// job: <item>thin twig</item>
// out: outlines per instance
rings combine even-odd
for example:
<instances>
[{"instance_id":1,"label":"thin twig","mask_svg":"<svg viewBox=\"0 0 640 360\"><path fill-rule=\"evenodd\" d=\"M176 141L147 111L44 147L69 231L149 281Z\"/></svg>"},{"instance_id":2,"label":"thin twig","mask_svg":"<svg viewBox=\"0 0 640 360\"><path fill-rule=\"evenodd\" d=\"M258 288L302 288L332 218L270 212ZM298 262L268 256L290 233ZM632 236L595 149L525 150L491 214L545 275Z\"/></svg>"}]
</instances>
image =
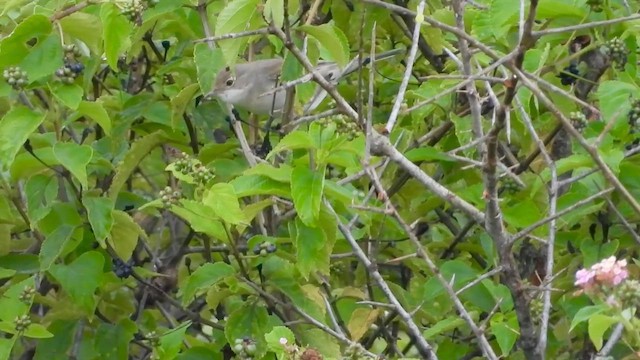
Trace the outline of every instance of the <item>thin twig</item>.
<instances>
[{"instance_id":1,"label":"thin twig","mask_svg":"<svg viewBox=\"0 0 640 360\"><path fill-rule=\"evenodd\" d=\"M415 25L413 35L411 47L408 56L407 56L405 72L400 84L398 92L388 120L385 128L387 134L391 133L396 122L400 109L402 105L407 87L412 74L413 65L416 57L418 46L418 42L420 35L421 21L415 21ZM417 8L417 14L423 14L425 6L425 0L421 0Z\"/></svg>"}]
</instances>

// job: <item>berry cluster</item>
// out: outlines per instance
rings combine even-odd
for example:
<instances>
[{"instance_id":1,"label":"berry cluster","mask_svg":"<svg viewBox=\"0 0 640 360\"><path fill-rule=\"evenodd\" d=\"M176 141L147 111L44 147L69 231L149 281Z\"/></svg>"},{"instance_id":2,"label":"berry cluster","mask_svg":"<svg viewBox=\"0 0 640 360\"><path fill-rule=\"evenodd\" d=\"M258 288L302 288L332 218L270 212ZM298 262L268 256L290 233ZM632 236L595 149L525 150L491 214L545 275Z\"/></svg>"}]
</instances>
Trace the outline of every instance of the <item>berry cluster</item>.
<instances>
[{"instance_id":1,"label":"berry cluster","mask_svg":"<svg viewBox=\"0 0 640 360\"><path fill-rule=\"evenodd\" d=\"M160 338L155 331L151 331L145 335L145 338L150 346L153 347L158 347L160 344Z\"/></svg>"},{"instance_id":2,"label":"berry cluster","mask_svg":"<svg viewBox=\"0 0 640 360\"><path fill-rule=\"evenodd\" d=\"M581 112L577 111L575 112L571 112L569 116L569 120L570 119L573 126L577 131L581 132L585 129L588 124L588 122L586 116Z\"/></svg>"},{"instance_id":3,"label":"berry cluster","mask_svg":"<svg viewBox=\"0 0 640 360\"><path fill-rule=\"evenodd\" d=\"M348 135L347 136L349 140L353 140L358 134L360 129L358 125L354 122L342 115L330 117L318 120L320 125L327 125L332 122L336 125L336 129L337 133Z\"/></svg>"},{"instance_id":4,"label":"berry cluster","mask_svg":"<svg viewBox=\"0 0 640 360\"><path fill-rule=\"evenodd\" d=\"M577 79L577 77L576 77L579 73L579 71L577 65L573 63L566 67L565 67L561 73L556 76L561 79L560 80L562 85L570 85L574 84Z\"/></svg>"},{"instance_id":5,"label":"berry cluster","mask_svg":"<svg viewBox=\"0 0 640 360\"><path fill-rule=\"evenodd\" d=\"M132 263L131 261L127 262L125 262L119 258L113 258L112 260L113 270L117 277L122 279L127 278L132 275L133 271Z\"/></svg>"},{"instance_id":6,"label":"berry cluster","mask_svg":"<svg viewBox=\"0 0 640 360\"><path fill-rule=\"evenodd\" d=\"M255 245L253 249L253 253L256 255L265 256L271 253L274 253L277 249L276 245L268 241L266 241L259 244Z\"/></svg>"},{"instance_id":7,"label":"berry cluster","mask_svg":"<svg viewBox=\"0 0 640 360\"><path fill-rule=\"evenodd\" d=\"M587 0L587 2L586 4L590 7L591 11L598 13L603 11L603 6L604 0Z\"/></svg>"},{"instance_id":8,"label":"berry cluster","mask_svg":"<svg viewBox=\"0 0 640 360\"><path fill-rule=\"evenodd\" d=\"M236 339L234 344L232 348L236 355L239 360L249 360L254 358L252 357L256 354L256 350L257 350L255 341L247 337L240 339Z\"/></svg>"},{"instance_id":9,"label":"berry cluster","mask_svg":"<svg viewBox=\"0 0 640 360\"><path fill-rule=\"evenodd\" d=\"M182 196L181 192L179 190L175 190L175 191L169 186L168 186L159 192L159 196L165 208L169 208L172 205L176 205L179 201Z\"/></svg>"},{"instance_id":10,"label":"berry cluster","mask_svg":"<svg viewBox=\"0 0 640 360\"><path fill-rule=\"evenodd\" d=\"M3 76L7 83L12 86L13 89L18 90L22 90L28 82L28 77L26 72L19 67L15 66L7 68L3 72Z\"/></svg>"},{"instance_id":11,"label":"berry cluster","mask_svg":"<svg viewBox=\"0 0 640 360\"><path fill-rule=\"evenodd\" d=\"M640 307L640 282L636 280L627 280L621 284L619 288L615 290L616 296L619 300L621 306L625 308L630 307Z\"/></svg>"},{"instance_id":12,"label":"berry cluster","mask_svg":"<svg viewBox=\"0 0 640 360\"><path fill-rule=\"evenodd\" d=\"M640 118L640 98L639 100L635 100L632 104L632 108L629 110L628 115L628 122L632 130L632 132L637 132L640 124L638 121Z\"/></svg>"},{"instance_id":13,"label":"berry cluster","mask_svg":"<svg viewBox=\"0 0 640 360\"><path fill-rule=\"evenodd\" d=\"M606 42L601 48L601 50L604 54L609 56L610 60L614 63L617 69L623 70L627 62L627 58L628 50L626 46L623 41L616 37Z\"/></svg>"},{"instance_id":14,"label":"berry cluster","mask_svg":"<svg viewBox=\"0 0 640 360\"><path fill-rule=\"evenodd\" d=\"M73 43L68 45L64 45L64 66L56 70L55 74L57 78L65 84L69 84L73 83L78 76L81 75L84 69L84 65L77 60L82 56L80 51Z\"/></svg>"},{"instance_id":15,"label":"berry cluster","mask_svg":"<svg viewBox=\"0 0 640 360\"><path fill-rule=\"evenodd\" d=\"M198 160L194 158L183 152L179 157L174 163L175 169L181 173L185 175L190 175L197 183L205 184L213 179L214 175L213 171L205 166Z\"/></svg>"},{"instance_id":16,"label":"berry cluster","mask_svg":"<svg viewBox=\"0 0 640 360\"><path fill-rule=\"evenodd\" d=\"M517 193L521 190L521 186L513 179L505 176L501 180L502 186L501 190L508 193L513 194Z\"/></svg>"},{"instance_id":17,"label":"berry cluster","mask_svg":"<svg viewBox=\"0 0 640 360\"><path fill-rule=\"evenodd\" d=\"M14 319L15 329L18 333L21 333L25 331L31 324L31 319L29 315L25 314L17 317Z\"/></svg>"},{"instance_id":18,"label":"berry cluster","mask_svg":"<svg viewBox=\"0 0 640 360\"><path fill-rule=\"evenodd\" d=\"M31 303L36 292L35 288L32 286L26 286L23 290L19 296L19 300L24 303L26 304L30 304Z\"/></svg>"},{"instance_id":19,"label":"berry cluster","mask_svg":"<svg viewBox=\"0 0 640 360\"><path fill-rule=\"evenodd\" d=\"M142 12L148 8L153 7L160 2L158 0L131 0L124 3L121 7L121 13L127 17L130 21L134 21L138 20L141 16Z\"/></svg>"}]
</instances>

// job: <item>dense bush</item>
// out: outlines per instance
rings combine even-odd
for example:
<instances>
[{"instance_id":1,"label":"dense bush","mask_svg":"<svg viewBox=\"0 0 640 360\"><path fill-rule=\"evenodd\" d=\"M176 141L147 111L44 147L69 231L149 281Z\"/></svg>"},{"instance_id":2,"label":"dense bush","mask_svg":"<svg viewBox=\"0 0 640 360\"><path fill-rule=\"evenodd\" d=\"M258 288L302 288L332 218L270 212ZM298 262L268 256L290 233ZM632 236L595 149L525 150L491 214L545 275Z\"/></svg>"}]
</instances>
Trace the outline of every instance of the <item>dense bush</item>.
<instances>
[{"instance_id":1,"label":"dense bush","mask_svg":"<svg viewBox=\"0 0 640 360\"><path fill-rule=\"evenodd\" d=\"M637 48L640 29L639 3L625 0L477 0L473 1L375 0L31 0L0 1L0 278L0 359L363 359L372 357L454 359L635 359L640 351L638 256L640 213L640 163L636 152L640 107ZM282 119L251 115L240 106L234 111L209 96L219 70L255 59L284 58L279 85L302 78L320 58L353 67L359 54L363 66L334 87L335 78L312 73L291 92ZM300 115L320 82L330 95L311 115ZM365 59L399 49L403 51L378 62Z\"/></svg>"}]
</instances>

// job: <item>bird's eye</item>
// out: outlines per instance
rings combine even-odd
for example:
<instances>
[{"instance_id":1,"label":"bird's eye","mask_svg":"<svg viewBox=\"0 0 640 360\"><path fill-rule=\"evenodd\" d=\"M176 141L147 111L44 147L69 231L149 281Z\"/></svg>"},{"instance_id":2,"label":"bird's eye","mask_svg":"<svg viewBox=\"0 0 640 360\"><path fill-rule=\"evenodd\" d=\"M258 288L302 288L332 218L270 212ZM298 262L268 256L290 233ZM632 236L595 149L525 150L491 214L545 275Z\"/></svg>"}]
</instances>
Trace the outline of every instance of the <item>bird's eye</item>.
<instances>
[{"instance_id":1,"label":"bird's eye","mask_svg":"<svg viewBox=\"0 0 640 360\"><path fill-rule=\"evenodd\" d=\"M231 86L233 85L235 80L233 79L235 78L230 78L228 79L227 79L225 83L227 86Z\"/></svg>"}]
</instances>

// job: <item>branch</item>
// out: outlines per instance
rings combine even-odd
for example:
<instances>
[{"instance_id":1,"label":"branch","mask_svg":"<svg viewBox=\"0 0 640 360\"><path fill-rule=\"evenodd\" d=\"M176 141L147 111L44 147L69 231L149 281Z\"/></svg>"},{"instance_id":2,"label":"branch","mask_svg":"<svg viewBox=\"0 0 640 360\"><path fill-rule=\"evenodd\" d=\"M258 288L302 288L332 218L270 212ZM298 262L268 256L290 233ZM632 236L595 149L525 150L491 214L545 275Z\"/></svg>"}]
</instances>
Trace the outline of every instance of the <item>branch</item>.
<instances>
[{"instance_id":1,"label":"branch","mask_svg":"<svg viewBox=\"0 0 640 360\"><path fill-rule=\"evenodd\" d=\"M400 109L402 105L407 87L412 74L413 65L417 54L418 42L420 35L421 22L416 22L414 29L411 48L407 57L405 72L400 84L400 86L385 129L387 133L391 133L397 119ZM422 14L424 12L425 4L425 0L421 0L418 6L418 14Z\"/></svg>"}]
</instances>

